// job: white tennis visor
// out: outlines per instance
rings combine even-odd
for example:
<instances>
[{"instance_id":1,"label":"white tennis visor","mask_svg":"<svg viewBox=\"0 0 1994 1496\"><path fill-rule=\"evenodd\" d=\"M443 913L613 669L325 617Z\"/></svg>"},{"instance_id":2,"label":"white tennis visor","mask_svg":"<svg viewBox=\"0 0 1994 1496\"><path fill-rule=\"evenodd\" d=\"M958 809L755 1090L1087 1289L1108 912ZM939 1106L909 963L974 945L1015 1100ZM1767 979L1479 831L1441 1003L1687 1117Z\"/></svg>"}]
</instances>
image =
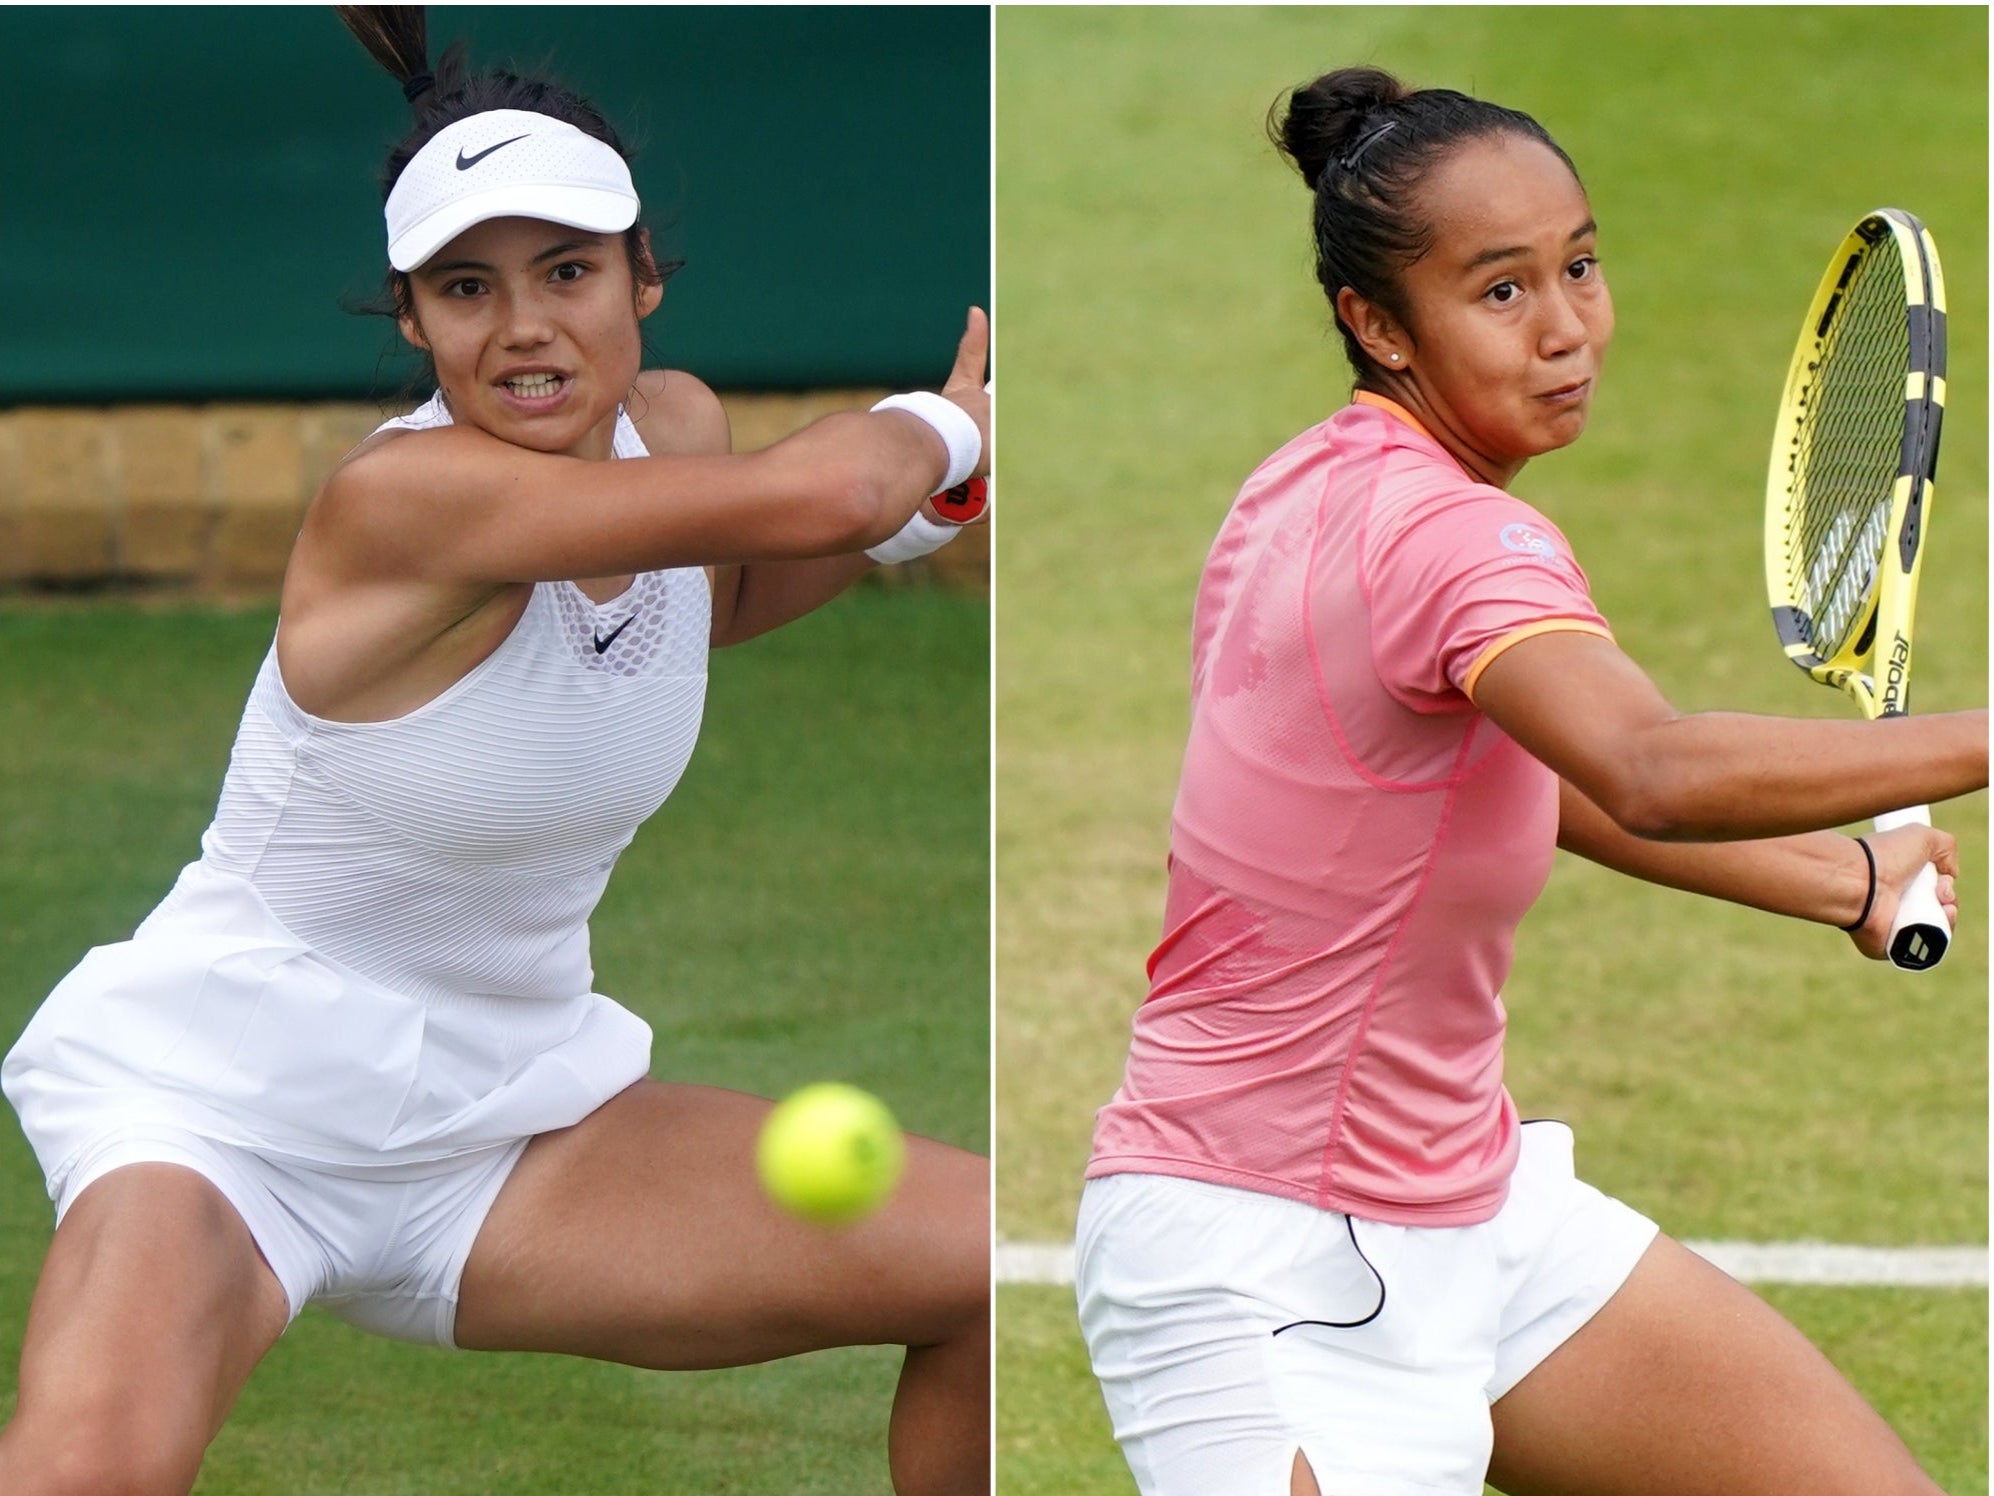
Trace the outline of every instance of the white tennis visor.
<instances>
[{"instance_id":1,"label":"white tennis visor","mask_svg":"<svg viewBox=\"0 0 1994 1496\"><path fill-rule=\"evenodd\" d=\"M403 273L416 269L465 229L497 217L532 217L597 233L621 232L634 224L640 204L626 162L609 145L562 121L533 112L496 109L449 124L428 141L409 162L389 193L385 211L390 264Z\"/></svg>"}]
</instances>

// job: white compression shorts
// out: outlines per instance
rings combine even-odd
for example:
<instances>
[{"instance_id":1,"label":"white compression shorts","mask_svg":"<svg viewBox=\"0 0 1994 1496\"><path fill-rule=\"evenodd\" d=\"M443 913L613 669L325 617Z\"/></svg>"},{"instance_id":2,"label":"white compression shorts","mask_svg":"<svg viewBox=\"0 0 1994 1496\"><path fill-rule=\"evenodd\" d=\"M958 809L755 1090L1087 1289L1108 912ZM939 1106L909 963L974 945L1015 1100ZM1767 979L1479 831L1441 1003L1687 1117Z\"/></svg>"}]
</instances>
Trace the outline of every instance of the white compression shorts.
<instances>
[{"instance_id":1,"label":"white compression shorts","mask_svg":"<svg viewBox=\"0 0 1994 1496\"><path fill-rule=\"evenodd\" d=\"M285 1291L292 1320L312 1301L363 1329L389 1337L454 1348L454 1322L462 1273L480 1227L529 1140L491 1147L454 1159L369 1169L290 1158L172 1129L116 1128L85 1150L64 1178L56 1204L58 1223L86 1188L119 1168L140 1163L169 1163L192 1170L213 1184L233 1206Z\"/></svg>"}]
</instances>

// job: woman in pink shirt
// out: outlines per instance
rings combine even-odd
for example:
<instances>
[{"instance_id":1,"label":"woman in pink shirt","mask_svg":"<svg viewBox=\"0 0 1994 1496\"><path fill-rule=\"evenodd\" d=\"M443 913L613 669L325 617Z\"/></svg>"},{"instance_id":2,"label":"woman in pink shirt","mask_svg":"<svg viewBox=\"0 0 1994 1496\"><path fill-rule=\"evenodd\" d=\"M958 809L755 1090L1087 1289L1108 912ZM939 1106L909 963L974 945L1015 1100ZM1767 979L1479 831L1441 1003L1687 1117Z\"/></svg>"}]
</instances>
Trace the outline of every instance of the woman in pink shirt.
<instances>
[{"instance_id":1,"label":"woman in pink shirt","mask_svg":"<svg viewBox=\"0 0 1994 1496\"><path fill-rule=\"evenodd\" d=\"M1484 1478L1512 1493L1768 1496L1935 1491L1899 1440L1818 1352L1761 1300L1572 1174L1570 1132L1558 1123L1521 1124L1502 1082L1502 1000L1516 925L1542 889L1558 846L1637 877L1839 927L1879 958L1901 890L1929 859L1951 911L1952 838L1920 826L1855 839L1824 829L1987 784L1985 711L1876 723L1677 713L1616 643L1562 534L1506 488L1527 461L1581 435L1614 323L1588 200L1569 159L1530 117L1445 90L1407 91L1385 72L1355 67L1295 91L1277 137L1313 192L1317 266L1358 380L1354 403L1280 449L1246 482L1209 555L1194 620L1192 724L1173 821L1167 911L1123 1086L1100 1114L1078 1230L1080 1315L1121 1443L1144 1493L1480 1494Z\"/></svg>"}]
</instances>

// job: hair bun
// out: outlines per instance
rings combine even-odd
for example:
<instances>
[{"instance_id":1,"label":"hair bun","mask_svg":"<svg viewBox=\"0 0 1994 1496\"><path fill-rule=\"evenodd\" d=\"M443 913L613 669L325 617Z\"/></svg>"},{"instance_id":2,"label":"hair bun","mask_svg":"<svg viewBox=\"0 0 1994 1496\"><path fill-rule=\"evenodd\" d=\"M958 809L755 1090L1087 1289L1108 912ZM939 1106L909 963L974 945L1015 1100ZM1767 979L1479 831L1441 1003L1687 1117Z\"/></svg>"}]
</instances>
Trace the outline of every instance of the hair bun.
<instances>
[{"instance_id":1,"label":"hair bun","mask_svg":"<svg viewBox=\"0 0 1994 1496\"><path fill-rule=\"evenodd\" d=\"M1391 74L1372 66L1337 69L1291 92L1284 117L1270 121L1269 134L1278 148L1291 159L1312 192L1330 161L1348 149L1365 117L1376 109L1407 97L1410 91Z\"/></svg>"}]
</instances>

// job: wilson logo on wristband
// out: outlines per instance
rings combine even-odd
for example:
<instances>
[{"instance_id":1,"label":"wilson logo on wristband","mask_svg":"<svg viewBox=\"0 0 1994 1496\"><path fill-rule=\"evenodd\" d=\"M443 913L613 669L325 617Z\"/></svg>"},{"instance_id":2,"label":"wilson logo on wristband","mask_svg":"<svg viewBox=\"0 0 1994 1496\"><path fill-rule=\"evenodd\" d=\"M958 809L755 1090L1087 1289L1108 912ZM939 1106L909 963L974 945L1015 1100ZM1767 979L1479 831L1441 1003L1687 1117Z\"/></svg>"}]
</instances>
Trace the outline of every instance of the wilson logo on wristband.
<instances>
[{"instance_id":1,"label":"wilson logo on wristband","mask_svg":"<svg viewBox=\"0 0 1994 1496\"><path fill-rule=\"evenodd\" d=\"M973 477L933 496L930 501L939 516L952 523L959 525L968 523L982 514L988 502L988 485L983 477Z\"/></svg>"}]
</instances>

